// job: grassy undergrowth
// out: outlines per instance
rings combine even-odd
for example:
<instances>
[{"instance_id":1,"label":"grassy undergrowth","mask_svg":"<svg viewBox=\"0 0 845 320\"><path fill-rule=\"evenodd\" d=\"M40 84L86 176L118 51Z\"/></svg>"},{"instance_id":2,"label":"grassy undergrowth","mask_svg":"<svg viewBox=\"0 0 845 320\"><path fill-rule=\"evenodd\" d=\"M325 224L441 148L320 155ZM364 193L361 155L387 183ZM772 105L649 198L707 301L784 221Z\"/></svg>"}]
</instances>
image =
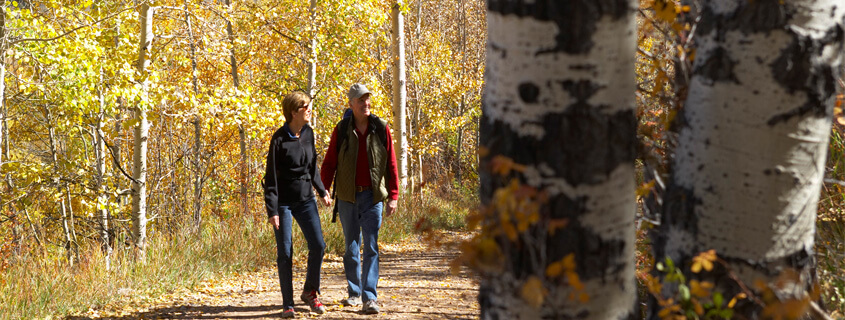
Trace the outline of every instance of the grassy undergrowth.
<instances>
[{"instance_id":1,"label":"grassy undergrowth","mask_svg":"<svg viewBox=\"0 0 845 320\"><path fill-rule=\"evenodd\" d=\"M250 218L219 218L206 216L201 237L189 232L176 232L172 235L150 232L145 263L137 263L130 248L116 248L111 260L111 268L106 271L106 262L100 249L94 245L81 249L80 261L72 267L68 265L60 248L53 246L15 256L0 273L0 319L56 318L111 304L117 304L149 299L171 292L193 288L205 279L225 274L275 269L275 243L271 229L262 216L254 221ZM420 195L402 197L397 212L384 220L380 235L380 243L392 243L403 241L416 234L420 221L434 228L456 230L464 227L464 217L477 200L459 201L447 200L425 193ZM340 223L331 223L331 208L320 208L327 253L339 255L343 253L344 243ZM307 247L299 228L294 226L294 252L296 259L305 260Z\"/></svg>"},{"instance_id":2,"label":"grassy undergrowth","mask_svg":"<svg viewBox=\"0 0 845 320\"><path fill-rule=\"evenodd\" d=\"M845 242L842 241L845 237L845 187L839 184L827 182L824 186L820 203L817 223L816 248L818 263L817 269L822 292L822 299L826 308L838 317L845 317ZM826 177L845 182L845 126L835 125L831 137L826 168Z\"/></svg>"}]
</instances>

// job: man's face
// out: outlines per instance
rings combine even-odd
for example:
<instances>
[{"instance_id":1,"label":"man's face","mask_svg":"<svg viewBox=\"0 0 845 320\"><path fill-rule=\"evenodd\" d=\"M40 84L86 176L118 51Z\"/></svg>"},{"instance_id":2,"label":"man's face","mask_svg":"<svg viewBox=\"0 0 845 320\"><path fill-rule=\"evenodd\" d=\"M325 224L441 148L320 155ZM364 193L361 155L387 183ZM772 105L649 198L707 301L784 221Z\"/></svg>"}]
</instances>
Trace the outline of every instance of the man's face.
<instances>
[{"instance_id":1,"label":"man's face","mask_svg":"<svg viewBox=\"0 0 845 320\"><path fill-rule=\"evenodd\" d=\"M349 102L351 108L353 112L354 117L357 119L365 118L370 115L370 107L371 101L369 93L361 96L361 97L353 99Z\"/></svg>"}]
</instances>

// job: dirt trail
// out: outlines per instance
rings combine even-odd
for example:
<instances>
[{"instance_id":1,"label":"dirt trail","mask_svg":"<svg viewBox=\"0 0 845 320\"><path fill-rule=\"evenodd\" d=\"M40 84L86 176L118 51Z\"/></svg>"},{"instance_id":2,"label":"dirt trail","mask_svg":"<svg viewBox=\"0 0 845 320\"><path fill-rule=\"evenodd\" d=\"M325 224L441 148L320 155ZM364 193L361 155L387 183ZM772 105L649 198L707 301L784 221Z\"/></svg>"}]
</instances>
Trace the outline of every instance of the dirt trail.
<instances>
[{"instance_id":1,"label":"dirt trail","mask_svg":"<svg viewBox=\"0 0 845 320\"><path fill-rule=\"evenodd\" d=\"M477 319L479 315L477 296L478 280L465 268L456 276L450 270L450 262L457 256L456 241L461 236L457 234L445 234L440 238L448 241L444 246L430 246L418 240L411 240L403 245L381 245L379 300L381 311L378 315L361 315L358 308L341 306L340 300L346 297L346 287L341 257L327 255L323 264L322 301L327 306L327 313L320 315L312 313L298 298L304 278L304 264L300 263L294 267L294 294L296 298L296 319ZM177 295L157 304L134 311L125 311L117 315L94 311L83 317L75 317L67 319L276 319L281 311L281 297L275 268L266 271L239 275L230 279L209 281L200 285L198 291Z\"/></svg>"}]
</instances>

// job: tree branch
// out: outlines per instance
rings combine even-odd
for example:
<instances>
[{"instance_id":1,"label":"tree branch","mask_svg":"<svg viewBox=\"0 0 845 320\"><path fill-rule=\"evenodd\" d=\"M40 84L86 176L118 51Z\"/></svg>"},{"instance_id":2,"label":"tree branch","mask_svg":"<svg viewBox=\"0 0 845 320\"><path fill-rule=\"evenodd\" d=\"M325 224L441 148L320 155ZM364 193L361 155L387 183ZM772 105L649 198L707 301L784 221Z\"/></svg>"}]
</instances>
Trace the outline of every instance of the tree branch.
<instances>
[{"instance_id":1,"label":"tree branch","mask_svg":"<svg viewBox=\"0 0 845 320\"><path fill-rule=\"evenodd\" d=\"M112 18L126 11L135 9L138 7L133 7L129 8L126 8L103 18L86 25L79 26L57 36L50 38L23 38L11 41L10 40L9 47L19 43L28 42L46 42L56 40L71 34L79 30L96 24L107 20Z\"/></svg>"},{"instance_id":2,"label":"tree branch","mask_svg":"<svg viewBox=\"0 0 845 320\"><path fill-rule=\"evenodd\" d=\"M109 145L106 139L100 133L98 129L97 134L106 146L112 156L112 157L114 164L124 176L133 182L140 184L138 185L142 184L141 182L135 179L131 176L125 172L125 171L120 164L117 157L114 152L113 146Z\"/></svg>"}]
</instances>

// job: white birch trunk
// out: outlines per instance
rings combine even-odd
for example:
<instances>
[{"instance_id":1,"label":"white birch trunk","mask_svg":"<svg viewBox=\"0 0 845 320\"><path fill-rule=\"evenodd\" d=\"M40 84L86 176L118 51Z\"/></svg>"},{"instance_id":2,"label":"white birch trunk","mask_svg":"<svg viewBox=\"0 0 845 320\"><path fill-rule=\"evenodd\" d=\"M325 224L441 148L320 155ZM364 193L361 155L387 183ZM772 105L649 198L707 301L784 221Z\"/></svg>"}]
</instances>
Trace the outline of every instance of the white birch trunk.
<instances>
[{"instance_id":1,"label":"white birch trunk","mask_svg":"<svg viewBox=\"0 0 845 320\"><path fill-rule=\"evenodd\" d=\"M317 0L310 0L310 18L311 36L308 60L308 76L307 93L313 100L316 93L317 43L317 29L316 20ZM313 112L310 126L316 128L318 119L317 112Z\"/></svg>"},{"instance_id":2,"label":"white birch trunk","mask_svg":"<svg viewBox=\"0 0 845 320\"><path fill-rule=\"evenodd\" d=\"M202 177L203 173L202 164L202 137L201 118L197 109L197 114L192 122L194 127L194 170L196 175L194 178L194 201L193 216L194 228L198 235L201 234L202 220L201 212L203 204L202 197ZM192 69L192 83L194 95L198 95L197 63L196 58L196 46L195 46L191 20L188 10L189 1L185 1L185 15L186 25L189 37L190 56Z\"/></svg>"},{"instance_id":3,"label":"white birch trunk","mask_svg":"<svg viewBox=\"0 0 845 320\"><path fill-rule=\"evenodd\" d=\"M134 128L133 166L132 201L133 236L139 258L144 262L146 254L146 229L147 225L146 208L146 178L147 170L146 159L149 124L147 118L147 111L151 104L148 94L149 84L147 78L147 69L150 63L148 56L151 50L154 36L153 31L153 22L154 10L145 2L140 9L140 39L139 54L137 63L138 75L141 80L143 103L135 108L134 112L137 122Z\"/></svg>"},{"instance_id":4,"label":"white birch trunk","mask_svg":"<svg viewBox=\"0 0 845 320\"><path fill-rule=\"evenodd\" d=\"M685 262L702 251L714 249L745 284L752 287L757 278L771 283L785 269L799 271L800 280L781 297L804 298L813 281L815 218L824 171L836 86L843 55L843 19L845 12L841 0L800 0L783 2L734 0L703 2L704 15L695 34L696 57L685 107L679 116L681 121L672 179L664 197L664 212L655 245L657 259L667 256L677 262ZM734 281L725 281L724 270L709 275L725 285L720 289L729 298L739 290ZM758 318L760 309L746 299L735 308L747 318Z\"/></svg>"},{"instance_id":5,"label":"white birch trunk","mask_svg":"<svg viewBox=\"0 0 845 320\"><path fill-rule=\"evenodd\" d=\"M6 66L5 61L7 48L6 41L5 14L6 13L4 0L0 0L0 161L4 161L7 159L8 149L8 145L6 133L7 117L6 118L7 112L5 101L5 82ZM0 176L5 175L2 170L2 166L0 166ZM3 200L0 194L0 202Z\"/></svg>"},{"instance_id":6,"label":"white birch trunk","mask_svg":"<svg viewBox=\"0 0 845 320\"><path fill-rule=\"evenodd\" d=\"M488 0L487 22L489 41L487 49L486 93L482 103L481 146L485 155L481 159L481 200L486 209L482 237L492 237L497 247L478 246L480 252L501 251L501 258L476 261L482 271L480 291L481 319L639 319L636 311L635 250L635 186L634 167L636 135L634 58L636 49L635 14L638 2L631 0L576 1ZM547 268L570 255L574 256L574 270L584 287L578 288L561 274L547 275ZM499 155L517 162L516 170L504 174L491 171L503 163ZM525 209L513 210L509 203L521 199ZM519 233L520 223L530 222L534 212L536 220ZM524 188L508 191L512 181ZM568 221L564 227L549 227L563 220ZM529 198L532 189L542 193ZM539 281L543 288L531 287Z\"/></svg>"},{"instance_id":7,"label":"white birch trunk","mask_svg":"<svg viewBox=\"0 0 845 320\"><path fill-rule=\"evenodd\" d=\"M408 147L406 125L406 106L407 102L405 62L404 27L404 18L400 8L400 4L398 2L393 5L392 11L393 25L392 31L393 41L393 114L394 118L393 127L393 135L394 151L396 154L397 166L400 184L400 190L405 190L407 185L408 151Z\"/></svg>"},{"instance_id":8,"label":"white birch trunk","mask_svg":"<svg viewBox=\"0 0 845 320\"><path fill-rule=\"evenodd\" d=\"M56 194L61 194L62 192L59 175L61 171L58 162L58 153L56 145L55 132L53 125L53 119L49 107L45 106L44 109L48 127L48 136L50 149L50 153L54 170L52 182L56 189ZM59 202L60 208L61 222L65 243L64 247L66 251L67 260L70 266L75 265L75 257L73 247L73 238L67 210L66 201L65 197L61 197Z\"/></svg>"},{"instance_id":9,"label":"white birch trunk","mask_svg":"<svg viewBox=\"0 0 845 320\"><path fill-rule=\"evenodd\" d=\"M241 160L239 165L240 171L240 179L241 183L240 190L241 212L245 217L248 213L248 185L248 158L246 146L247 142L246 127L242 124L238 126L240 145ZM239 82L238 67L235 52L235 37L231 21L226 20L226 30L231 45L230 52L230 62L231 74L233 79L233 83L236 88L239 88ZM225 3L228 8L230 5L230 1L226 0Z\"/></svg>"},{"instance_id":10,"label":"white birch trunk","mask_svg":"<svg viewBox=\"0 0 845 320\"><path fill-rule=\"evenodd\" d=\"M99 229L101 244L105 256L106 270L110 270L110 261L112 250L109 237L109 217L107 208L108 202L108 196L105 185L106 165L106 149L104 140L103 121L105 114L105 100L101 90L99 94L100 109L97 115L97 121L94 129L96 130L94 152L96 158L95 163L95 167L97 180L96 181L95 192L97 196L97 202L94 216L98 218L99 222Z\"/></svg>"}]
</instances>

